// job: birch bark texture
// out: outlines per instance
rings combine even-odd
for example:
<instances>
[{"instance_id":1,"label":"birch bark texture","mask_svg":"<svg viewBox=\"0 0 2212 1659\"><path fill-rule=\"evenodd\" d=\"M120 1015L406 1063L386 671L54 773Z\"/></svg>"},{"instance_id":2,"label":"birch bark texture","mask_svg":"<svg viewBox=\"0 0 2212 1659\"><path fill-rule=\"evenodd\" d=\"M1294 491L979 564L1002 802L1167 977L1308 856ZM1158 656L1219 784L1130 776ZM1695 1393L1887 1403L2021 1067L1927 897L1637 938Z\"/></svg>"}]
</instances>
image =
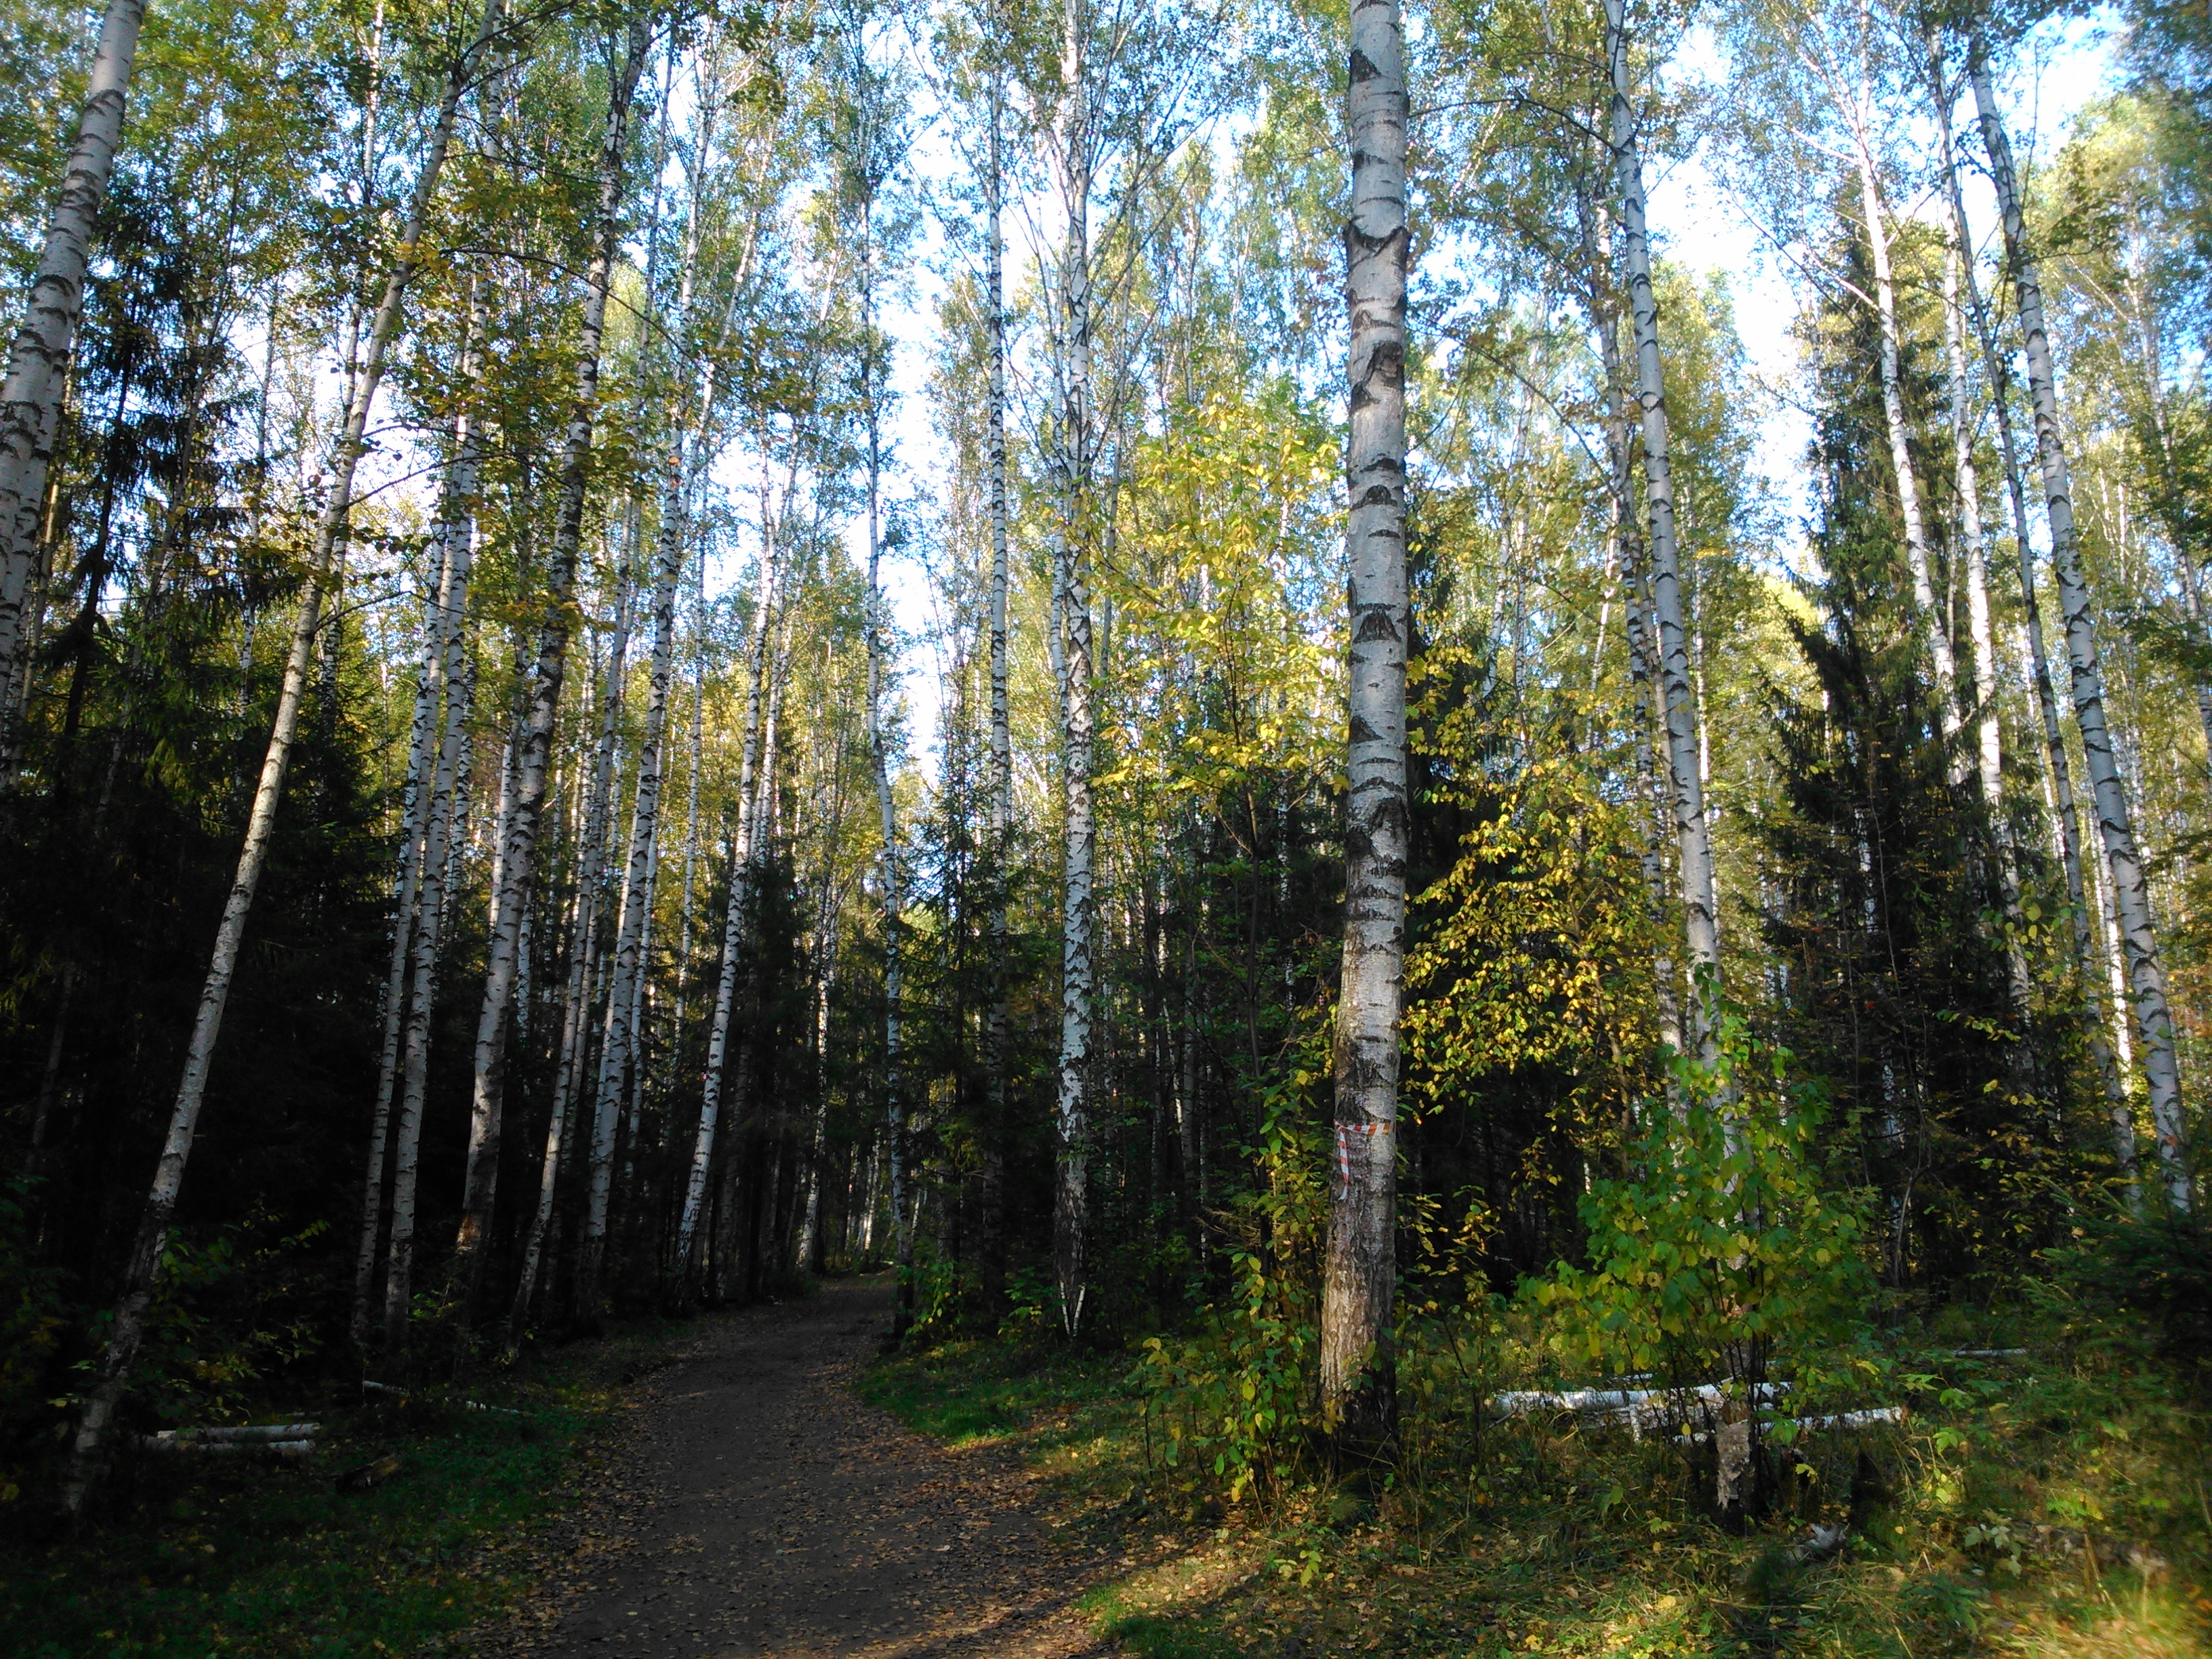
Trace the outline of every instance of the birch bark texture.
<instances>
[{"instance_id":1,"label":"birch bark texture","mask_svg":"<svg viewBox=\"0 0 2212 1659\"><path fill-rule=\"evenodd\" d=\"M1063 830L1061 1029L1057 1067L1054 1257L1064 1331L1071 1339L1079 1333L1087 1292L1085 1253L1088 1203L1089 1085L1094 988L1095 856L1093 664L1086 541L1089 533L1092 361L1090 227L1093 137L1085 56L1090 19L1086 0L1063 0L1060 100L1053 148L1066 222L1060 264L1060 511L1055 563L1061 693Z\"/></svg>"},{"instance_id":2,"label":"birch bark texture","mask_svg":"<svg viewBox=\"0 0 2212 1659\"><path fill-rule=\"evenodd\" d=\"M579 1270L579 1312L587 1322L597 1318L610 1212L618 1097L638 1047L665 764L666 715L674 664L677 589L684 570L686 540L687 444L692 387L689 371L679 371L666 408L669 428L659 520L653 598L653 634L648 667L647 703L637 772L629 842L618 908L612 983L603 1042L590 1155L587 1212ZM694 184L672 327L680 331L687 319L697 264L702 204L697 186L712 154L714 108L710 100L700 114ZM704 398L711 404L714 375L708 372Z\"/></svg>"},{"instance_id":3,"label":"birch bark texture","mask_svg":"<svg viewBox=\"0 0 2212 1659\"><path fill-rule=\"evenodd\" d=\"M1934 672L1947 775L1955 790L1964 780L1959 740L1961 729L1955 656L1949 632L1934 589L1929 542L1917 474L1911 453L1911 428L1903 398L1900 338L1894 279L1880 183L1863 106L1851 124L1863 228L1875 280L1879 344L1878 362L1887 435L1913 587L1915 606Z\"/></svg>"},{"instance_id":4,"label":"birch bark texture","mask_svg":"<svg viewBox=\"0 0 2212 1659\"><path fill-rule=\"evenodd\" d=\"M1355 1453L1379 1450L1395 1439L1395 1137L1403 993L1408 834L1405 687L1411 623L1406 562L1406 304L1409 254L1406 168L1408 109L1401 11L1397 0L1354 0L1350 16L1346 124L1351 152L1351 204L1345 230L1347 269L1349 436L1347 451L1348 715L1343 960L1334 1044L1334 1152L1321 1322L1321 1405L1339 1447Z\"/></svg>"},{"instance_id":5,"label":"birch bark texture","mask_svg":"<svg viewBox=\"0 0 2212 1659\"><path fill-rule=\"evenodd\" d=\"M2050 532L2051 561L2063 617L2074 706L2128 965L2133 1010L2166 1198L2176 1211L2189 1212L2194 1197L2185 1144L2184 1110L2166 980L2145 876L2106 712L2091 598L2081 565L2071 501L2070 472L2057 406L2055 373L2038 270L2027 240L2018 178L1996 97L1984 43L1978 34L1968 42L1967 70L1996 192L2027 361L2029 389Z\"/></svg>"},{"instance_id":6,"label":"birch bark texture","mask_svg":"<svg viewBox=\"0 0 2212 1659\"><path fill-rule=\"evenodd\" d=\"M1961 261L1961 293L1988 380L2014 541L2014 559L2030 696L2039 719L2050 813L2066 890L2079 998L2076 1012L2107 1103L2118 1165L2134 1188L2136 1157L2132 1110L2105 1030L2102 1006L2096 991L2097 954L2091 930L2080 854L2081 833L2069 758L2052 681L2039 601L2021 459L2011 408L2011 379L2005 356L2000 351L1972 262ZM1947 204L1954 241L1962 247L1972 246L1952 130L1951 101L1938 39L1931 31L1927 40Z\"/></svg>"},{"instance_id":7,"label":"birch bark texture","mask_svg":"<svg viewBox=\"0 0 2212 1659\"><path fill-rule=\"evenodd\" d=\"M387 1359L404 1352L411 1296L420 1131L425 1106L437 960L450 889L448 867L455 844L459 781L465 752L471 685L465 612L473 554L476 500L482 460L482 424L465 408L459 418L441 532L446 555L437 613L444 715L424 833L411 982L404 1024L402 1091L393 1160L392 1220L386 1271L385 1344ZM477 312L462 371L463 386L472 387L481 374L480 343L488 317Z\"/></svg>"},{"instance_id":8,"label":"birch bark texture","mask_svg":"<svg viewBox=\"0 0 2212 1659\"><path fill-rule=\"evenodd\" d=\"M0 686L15 686L32 646L25 613L36 564L47 482L82 302L89 252L118 146L146 0L109 0L98 37L79 125L27 296L25 316L13 340L0 395ZM0 734L0 747L12 751L15 713L10 698L0 715L10 729Z\"/></svg>"},{"instance_id":9,"label":"birch bark texture","mask_svg":"<svg viewBox=\"0 0 2212 1659\"><path fill-rule=\"evenodd\" d=\"M985 182L987 348L989 355L985 439L991 545L988 603L989 768L988 815L988 939L991 983L983 1033L989 1127L984 1152L982 1295L987 1314L994 1317L1002 1297L1003 1256L999 1243L1004 1167L1003 1140L1007 1124L1006 1037L1009 1009L1007 896L1012 817L1008 644L1009 538L1006 428L1006 385L1003 253L1002 82L994 72L990 91Z\"/></svg>"},{"instance_id":10,"label":"birch bark texture","mask_svg":"<svg viewBox=\"0 0 2212 1659\"><path fill-rule=\"evenodd\" d=\"M126 1269L100 1371L76 1434L62 1491L63 1512L74 1521L100 1472L107 1430L135 1364L195 1133L242 939L274 835L276 818L319 631L324 583L350 509L354 475L367 446L364 432L410 285L422 262L422 243L462 98L498 22L502 0L488 0L479 31L451 66L371 330L363 364L333 451L325 505L319 519L278 702L234 876L216 933L167 1133Z\"/></svg>"},{"instance_id":11,"label":"birch bark texture","mask_svg":"<svg viewBox=\"0 0 2212 1659\"><path fill-rule=\"evenodd\" d=\"M502 1105L506 1035L520 956L522 923L533 894L536 845L566 664L569 624L593 439L605 313L625 191L624 153L631 106L653 35L641 15L629 25L620 59L611 65L610 95L598 166L593 242L581 307L572 407L563 444L557 516L547 573L545 608L515 760L515 785L501 853L501 882L494 895L485 980L473 1054L470 1139L472 1147L495 1146ZM465 1218L457 1250L456 1279L471 1302L492 1213L497 1159L480 1157L464 1203Z\"/></svg>"},{"instance_id":12,"label":"birch bark texture","mask_svg":"<svg viewBox=\"0 0 2212 1659\"><path fill-rule=\"evenodd\" d=\"M1671 464L1669 422L1664 396L1657 306L1652 279L1645 194L1625 18L1625 0L1605 0L1607 48L1611 82L1609 137L1618 192L1635 362L1635 392L1643 446L1649 523L1650 578L1678 855L1688 964L1692 976L1692 1036L1700 1060L1710 1066L1717 1057L1713 1004L1722 991L1717 887L1699 754L1699 723L1685 623Z\"/></svg>"},{"instance_id":13,"label":"birch bark texture","mask_svg":"<svg viewBox=\"0 0 2212 1659\"><path fill-rule=\"evenodd\" d=\"M781 544L769 515L766 488L763 489L763 542L756 599L749 672L750 687L741 741L738 816L732 840L729 900L725 920L715 996L710 1018L703 1076L702 1103L675 1242L673 1272L678 1285L690 1286L696 1271L696 1240L714 1158L728 1057L729 1036L740 972L740 959L750 909L750 886L753 862L754 788L778 599Z\"/></svg>"},{"instance_id":14,"label":"birch bark texture","mask_svg":"<svg viewBox=\"0 0 2212 1659\"><path fill-rule=\"evenodd\" d=\"M552 1108L541 1158L538 1204L526 1229L520 1276L507 1323L508 1352L516 1351L540 1275L546 1239L588 1044L587 1030L597 1002L600 908L606 884L606 838L630 619L631 574L626 560L616 574L616 605L598 705L600 726L588 779L580 793L581 820L575 837L577 888ZM512 819L512 803L503 818Z\"/></svg>"},{"instance_id":15,"label":"birch bark texture","mask_svg":"<svg viewBox=\"0 0 2212 1659\"><path fill-rule=\"evenodd\" d=\"M394 876L392 949L382 998L382 1036L363 1189L362 1224L357 1244L350 1334L356 1349L365 1349L369 1338L375 1273L380 1242L390 1117L398 1073L401 1030L404 1022L406 975L411 956L416 891L421 869L421 843L428 798L425 786L437 708L434 672L440 658L439 617L444 584L444 539L434 538L423 608L423 637L402 801L402 838Z\"/></svg>"}]
</instances>

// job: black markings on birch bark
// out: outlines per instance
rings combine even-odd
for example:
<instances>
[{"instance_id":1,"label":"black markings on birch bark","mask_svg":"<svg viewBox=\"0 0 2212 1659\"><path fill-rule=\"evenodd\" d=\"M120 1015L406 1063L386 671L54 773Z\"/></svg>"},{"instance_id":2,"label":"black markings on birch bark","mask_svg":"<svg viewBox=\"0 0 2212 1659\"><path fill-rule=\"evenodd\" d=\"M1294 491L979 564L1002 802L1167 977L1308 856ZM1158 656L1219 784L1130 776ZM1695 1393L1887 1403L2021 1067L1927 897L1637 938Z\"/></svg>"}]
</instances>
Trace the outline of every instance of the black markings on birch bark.
<instances>
[{"instance_id":1,"label":"black markings on birch bark","mask_svg":"<svg viewBox=\"0 0 2212 1659\"><path fill-rule=\"evenodd\" d=\"M741 950L749 923L756 773L779 588L782 544L769 510L769 491L764 482L760 492L763 542L749 664L749 689L741 744L738 822L732 841L729 902L725 921L714 1001L710 1020L702 1083L702 1103L673 1252L672 1276L686 1295L695 1289L701 1265L696 1258L697 1236L715 1154L728 1050L729 1031L739 977Z\"/></svg>"},{"instance_id":2,"label":"black markings on birch bark","mask_svg":"<svg viewBox=\"0 0 2212 1659\"><path fill-rule=\"evenodd\" d=\"M2038 590L2021 458L2011 411L2011 380L2007 357L1997 349L1994 329L1971 261L1962 266L1962 291L1989 382L2014 540L2014 556L2030 697L2039 720L2045 768L2043 779L2057 857L2066 885L2079 1020L2106 1100L2118 1166L2134 1183L2135 1140L2131 1110L2106 1030L2080 849L2081 832L2068 756L2049 664ZM1931 78L1937 88L1935 106L1944 161L1942 173L1954 240L1965 242L1966 214L1958 181L1948 94L1935 38L1929 37Z\"/></svg>"},{"instance_id":3,"label":"black markings on birch bark","mask_svg":"<svg viewBox=\"0 0 2212 1659\"><path fill-rule=\"evenodd\" d=\"M2038 270L2027 243L2019 185L1982 42L1978 35L1969 44L1968 74L1996 194L2021 325L2026 339L2030 393L2051 536L2051 560L2063 615L2074 705L2128 967L2134 1018L2166 1196L2175 1210L2187 1212L2194 1199L2184 1138L2184 1111L2166 980L2148 888L2106 709L2091 597L2082 572L2072 508L2069 469L2057 413L2055 375Z\"/></svg>"},{"instance_id":4,"label":"black markings on birch bark","mask_svg":"<svg viewBox=\"0 0 2212 1659\"><path fill-rule=\"evenodd\" d=\"M617 59L610 64L609 100L599 161L591 256L581 308L572 409L563 444L554 538L546 575L545 604L527 707L516 750L514 795L501 857L502 890L496 893L472 1067L471 1140L480 1146L495 1144L505 1081L503 1063L510 1009L520 963L521 922L534 894L536 848L570 632L569 623L592 445L606 307L625 191L623 157L632 100L653 38L646 17L630 22ZM478 1270L474 1261L489 1225L490 1195L479 1200L484 1219L456 1271L465 1285Z\"/></svg>"},{"instance_id":5,"label":"black markings on birch bark","mask_svg":"<svg viewBox=\"0 0 2212 1659\"><path fill-rule=\"evenodd\" d=\"M87 262L119 143L145 0L108 0L96 44L76 138L70 154L0 389L0 687L11 688L27 673L24 659L32 644L24 617L38 555L51 465L82 311ZM13 783L17 714L12 696L0 711L0 757L6 761L4 783Z\"/></svg>"},{"instance_id":6,"label":"black markings on birch bark","mask_svg":"<svg viewBox=\"0 0 2212 1659\"><path fill-rule=\"evenodd\" d=\"M1320 1338L1323 1417L1340 1448L1358 1455L1387 1447L1395 1435L1394 1330L1396 1125L1408 848L1405 684L1411 623L1406 563L1406 295L1409 258L1406 173L1407 102L1400 9L1395 0L1355 0L1351 11L1346 121L1352 169L1346 227L1349 436L1346 460L1349 633L1344 945L1334 1042L1334 1137Z\"/></svg>"},{"instance_id":7,"label":"black markings on birch bark","mask_svg":"<svg viewBox=\"0 0 2212 1659\"><path fill-rule=\"evenodd\" d=\"M354 473L365 450L368 418L383 374L386 351L400 325L405 296L421 263L421 244L450 143L459 105L500 17L501 0L489 0L477 37L453 62L370 332L367 358L332 452L326 500L318 524L274 720L232 886L219 925L167 1132L125 1273L99 1376L78 1425L63 1485L62 1509L72 1519L78 1515L101 1469L107 1430L136 1361L189 1156L242 939L268 854L318 631L325 581L351 507Z\"/></svg>"},{"instance_id":8,"label":"black markings on birch bark","mask_svg":"<svg viewBox=\"0 0 2212 1659\"><path fill-rule=\"evenodd\" d=\"M428 1068L438 952L442 939L459 786L470 713L469 653L465 614L474 545L476 504L482 460L483 426L466 402L482 374L481 343L489 321L480 283L472 303L470 334L460 371L464 404L457 418L452 462L440 517L444 571L438 598L436 629L444 715L425 828L410 993L403 1041L402 1091L394 1145L391 1236L386 1261L385 1345L387 1362L404 1354L413 1287L412 1267L420 1129L427 1096Z\"/></svg>"},{"instance_id":9,"label":"black markings on birch bark","mask_svg":"<svg viewBox=\"0 0 2212 1659\"><path fill-rule=\"evenodd\" d=\"M1004 176L1001 145L1003 85L994 72L990 91L985 184L987 347L989 356L985 436L990 538L988 613L989 729L986 870L988 885L987 930L991 981L983 1034L988 1118L983 1154L981 1294L986 1317L995 1317L1002 1297L1001 1222L1004 1136L1008 1127L1006 1063L1008 1012L1007 955L1007 890L1012 854L1012 777L1007 620L1009 554L1006 422L1006 390L1002 210Z\"/></svg>"},{"instance_id":10,"label":"black markings on birch bark","mask_svg":"<svg viewBox=\"0 0 2212 1659\"><path fill-rule=\"evenodd\" d=\"M1093 143L1086 52L1090 19L1087 0L1062 0L1059 96L1051 144L1057 190L1065 219L1059 283L1060 316L1054 343L1060 401L1056 458L1060 497L1054 551L1061 714L1063 830L1061 1011L1055 1120L1057 1139L1053 1256L1064 1331L1072 1338L1080 1328L1086 1294L1085 1251L1088 1204L1089 1082L1093 995L1094 865L1097 837L1093 796L1093 671L1087 541L1091 532L1088 486L1093 458L1090 216Z\"/></svg>"},{"instance_id":11,"label":"black markings on birch bark","mask_svg":"<svg viewBox=\"0 0 2212 1659\"><path fill-rule=\"evenodd\" d=\"M1639 411L1649 516L1652 611L1657 629L1657 652L1692 989L1691 1036L1700 1059L1709 1063L1715 1058L1711 1002L1721 989L1716 879L1699 765L1697 713L1684 623L1670 459L1669 424L1664 401L1656 302L1653 287L1637 112L1632 102L1624 0L1606 0L1606 33L1611 82L1610 145L1621 207L1620 224L1634 340L1636 398Z\"/></svg>"}]
</instances>

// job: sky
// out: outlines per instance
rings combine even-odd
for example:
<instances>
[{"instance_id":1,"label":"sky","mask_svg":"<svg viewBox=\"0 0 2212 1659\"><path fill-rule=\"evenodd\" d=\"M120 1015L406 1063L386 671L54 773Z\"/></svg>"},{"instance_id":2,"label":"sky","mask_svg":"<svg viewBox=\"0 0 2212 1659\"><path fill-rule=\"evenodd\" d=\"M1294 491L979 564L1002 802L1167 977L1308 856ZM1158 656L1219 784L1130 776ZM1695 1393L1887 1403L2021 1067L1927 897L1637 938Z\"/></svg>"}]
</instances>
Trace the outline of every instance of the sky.
<instances>
[{"instance_id":1,"label":"sky","mask_svg":"<svg viewBox=\"0 0 2212 1659\"><path fill-rule=\"evenodd\" d=\"M1735 300L1735 320L1761 395L1754 413L1758 463L1781 513L1787 561L1802 549L1810 479L1804 463L1810 430L1808 416L1781 393L1797 380L1797 348L1791 331L1805 297L1801 279L1735 205L1702 152L1650 179L1650 215L1656 240L1675 258L1726 273ZM2112 37L2101 15L2045 29L2001 88L2022 165L2054 150L2076 113L2109 85ZM933 500L945 485L926 391L938 302L957 255L949 250L940 222L930 221L919 246L920 269L904 303L884 319L898 343L891 381L900 402L890 427L903 493ZM910 763L933 772L945 631L933 591L918 556L889 560L884 578L890 611L908 643L901 682L909 712ZM942 202L961 162L945 131L927 128L914 154L916 173ZM1676 76L1714 79L1726 76L1726 62L1709 35L1691 39L1672 70ZM1968 178L1968 218L1985 250L1997 240L1994 202L1985 180ZM1008 214L1008 283L1013 285L1025 253L1018 215ZM1927 201L1917 210L1932 216L1937 204ZM857 552L863 531L852 527Z\"/></svg>"}]
</instances>

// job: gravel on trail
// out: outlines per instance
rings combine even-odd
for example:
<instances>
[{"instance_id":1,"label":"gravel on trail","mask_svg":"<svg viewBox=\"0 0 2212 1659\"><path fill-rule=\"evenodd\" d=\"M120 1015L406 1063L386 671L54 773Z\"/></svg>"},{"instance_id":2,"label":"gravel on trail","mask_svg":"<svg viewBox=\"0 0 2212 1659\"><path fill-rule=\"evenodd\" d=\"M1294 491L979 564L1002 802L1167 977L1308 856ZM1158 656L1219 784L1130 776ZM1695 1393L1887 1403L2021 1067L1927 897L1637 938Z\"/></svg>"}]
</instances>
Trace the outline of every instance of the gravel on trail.
<instances>
[{"instance_id":1,"label":"gravel on trail","mask_svg":"<svg viewBox=\"0 0 2212 1659\"><path fill-rule=\"evenodd\" d=\"M1077 1604L1085 1590L1111 1574L1113 1561L1057 1520L1049 1488L1006 1445L948 1446L914 1432L858 1398L851 1385L889 1327L890 1286L880 1279L830 1283L817 1297L702 1318L698 1338L639 1388L598 1479L548 1542L541 1585L502 1626L475 1632L474 1650L514 1659L735 1659L862 1656L878 1659L1063 1659L1119 1652Z\"/></svg>"}]
</instances>

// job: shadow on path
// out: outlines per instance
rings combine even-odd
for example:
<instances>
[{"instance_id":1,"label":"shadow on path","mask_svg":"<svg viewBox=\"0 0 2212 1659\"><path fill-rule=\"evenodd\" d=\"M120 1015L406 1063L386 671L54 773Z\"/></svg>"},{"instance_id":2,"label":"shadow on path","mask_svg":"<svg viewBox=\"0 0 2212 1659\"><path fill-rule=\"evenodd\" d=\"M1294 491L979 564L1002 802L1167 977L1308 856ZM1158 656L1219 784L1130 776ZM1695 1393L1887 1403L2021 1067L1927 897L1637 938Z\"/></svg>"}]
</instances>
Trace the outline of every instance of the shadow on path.
<instances>
[{"instance_id":1,"label":"shadow on path","mask_svg":"<svg viewBox=\"0 0 2212 1659\"><path fill-rule=\"evenodd\" d=\"M891 1290L881 1279L831 1284L815 1299L702 1318L698 1340L639 1394L631 1425L572 1527L570 1550L506 1627L480 1633L477 1650L527 1659L605 1659L614 1654L692 1659L847 1655L880 1659L1060 1659L1117 1651L1075 1604L1110 1565L1054 1529L1047 1491L1009 1447L948 1447L913 1433L856 1397L850 1385L889 1323Z\"/></svg>"}]
</instances>

